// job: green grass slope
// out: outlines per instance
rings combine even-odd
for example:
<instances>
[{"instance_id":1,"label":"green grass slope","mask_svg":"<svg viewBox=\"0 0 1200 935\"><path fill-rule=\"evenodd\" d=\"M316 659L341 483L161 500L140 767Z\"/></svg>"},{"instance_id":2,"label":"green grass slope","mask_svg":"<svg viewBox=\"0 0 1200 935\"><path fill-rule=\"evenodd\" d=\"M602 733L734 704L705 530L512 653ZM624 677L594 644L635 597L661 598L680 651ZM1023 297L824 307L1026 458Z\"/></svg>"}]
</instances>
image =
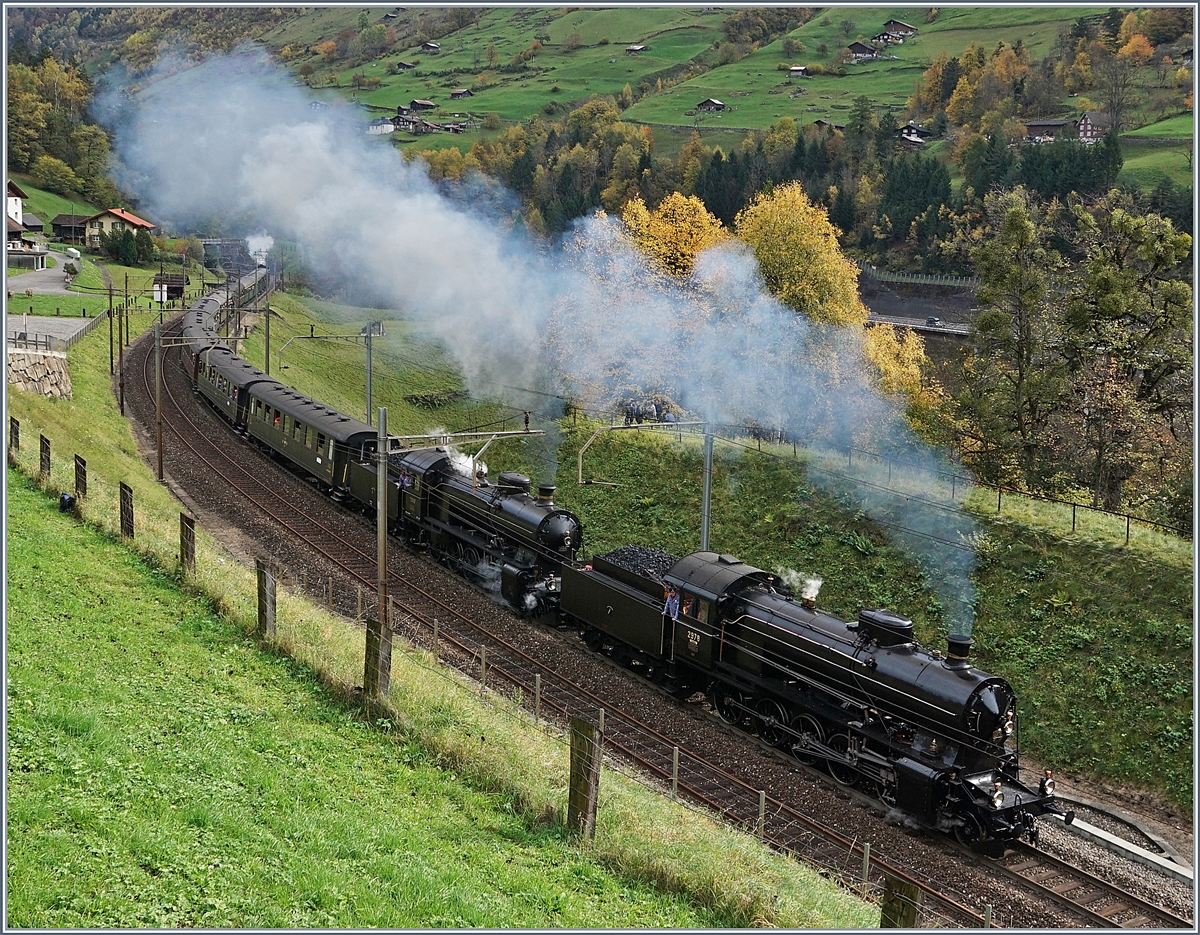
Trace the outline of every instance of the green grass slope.
<instances>
[{"instance_id":1,"label":"green grass slope","mask_svg":"<svg viewBox=\"0 0 1200 935\"><path fill-rule=\"evenodd\" d=\"M691 125L695 121L684 113L709 96L729 104L730 111L703 115L700 127L762 128L787 115L803 125L820 118L844 124L851 100L863 94L877 106L902 110L923 70L941 53L958 54L974 41L991 50L1000 40L1013 44L1020 38L1035 57L1047 54L1062 25L1095 11L1076 8L943 8L933 23L924 22L924 11L911 8L873 8L851 7L828 10L789 34L804 45L805 50L784 58L781 38L736 63L725 65L637 103L626 112L625 118L655 124ZM779 63L832 65L837 52L859 38L867 40L883 30L883 24L894 17L919 29L918 35L886 50L887 59L846 66L845 77L819 76L793 81L776 68ZM848 32L842 28L843 20L855 24ZM822 43L828 48L824 55L817 51Z\"/></svg>"},{"instance_id":2,"label":"green grass slope","mask_svg":"<svg viewBox=\"0 0 1200 935\"><path fill-rule=\"evenodd\" d=\"M586 847L569 842L561 833L568 753L560 737L532 727L528 715L435 664L429 654L396 644L384 732L367 729L346 699L361 681L364 631L283 590L275 647L292 659L257 650L246 638L255 620L253 573L232 561L201 527L197 529L197 575L187 596L162 571L177 568L178 503L154 480L112 398L105 335L94 333L69 351L75 398L51 400L9 389L9 411L21 421L20 470L28 477L37 474L37 434L45 433L54 448L49 500L10 476L8 883L7 922L15 927L631 926L744 927L753 923L812 928L870 928L879 914L797 863L766 852L753 838L692 812L605 768L596 841ZM87 458L89 483L82 528L54 511L53 492L71 487L72 452ZM134 488L138 557L113 541L118 479ZM149 323L143 314L131 319L137 333Z\"/></svg>"},{"instance_id":3,"label":"green grass slope","mask_svg":"<svg viewBox=\"0 0 1200 935\"><path fill-rule=\"evenodd\" d=\"M13 173L11 177L29 197L24 200L24 210L40 219L46 227L46 234L50 233L50 221L59 214L93 215L102 210L79 198L71 199L37 188L29 176Z\"/></svg>"},{"instance_id":4,"label":"green grass slope","mask_svg":"<svg viewBox=\"0 0 1200 935\"><path fill-rule=\"evenodd\" d=\"M613 876L558 828L519 818L513 802L440 769L419 746L369 728L298 664L258 652L241 631L118 543L59 514L50 500L9 470L9 521L8 924L17 927L532 927L721 927L731 921L636 881Z\"/></svg>"}]
</instances>

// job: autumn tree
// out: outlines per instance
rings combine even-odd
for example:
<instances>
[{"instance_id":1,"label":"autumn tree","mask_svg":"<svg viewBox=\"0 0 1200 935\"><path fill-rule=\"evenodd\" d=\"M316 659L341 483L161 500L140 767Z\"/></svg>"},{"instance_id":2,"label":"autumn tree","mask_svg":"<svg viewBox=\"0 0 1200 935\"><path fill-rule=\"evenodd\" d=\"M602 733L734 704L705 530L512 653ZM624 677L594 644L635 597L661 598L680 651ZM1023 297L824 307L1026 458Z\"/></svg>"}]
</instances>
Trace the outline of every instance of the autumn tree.
<instances>
[{"instance_id":1,"label":"autumn tree","mask_svg":"<svg viewBox=\"0 0 1200 935\"><path fill-rule=\"evenodd\" d=\"M767 285L780 300L815 321L846 325L861 325L870 314L859 298L857 287L858 269L839 249L837 229L830 223L826 210L810 201L800 184L792 182L779 187L769 193L761 193L736 217L736 233L754 252Z\"/></svg>"},{"instance_id":2,"label":"autumn tree","mask_svg":"<svg viewBox=\"0 0 1200 935\"><path fill-rule=\"evenodd\" d=\"M1047 244L1052 230L1047 211L1023 187L990 195L984 199L985 235L982 244L971 252L981 282L976 295L982 309L974 329L975 352L966 364L964 384L957 398L966 457L984 478L993 482L1020 480L1027 489L1036 489L1051 481L1056 468L1049 428L1065 390L1065 364L1056 353L1057 325L1053 279L1062 265L1061 257Z\"/></svg>"},{"instance_id":3,"label":"autumn tree","mask_svg":"<svg viewBox=\"0 0 1200 935\"><path fill-rule=\"evenodd\" d=\"M41 156L34 163L31 170L34 179L40 187L60 195L66 195L77 190L79 186L79 181L72 169L62 161L50 156Z\"/></svg>"},{"instance_id":4,"label":"autumn tree","mask_svg":"<svg viewBox=\"0 0 1200 935\"><path fill-rule=\"evenodd\" d=\"M688 276L692 271L696 256L702 251L726 239L728 235L720 221L708 212L700 199L673 192L665 198L656 209L650 211L639 197L628 202L622 211L622 220L635 244L661 269L675 276Z\"/></svg>"},{"instance_id":5,"label":"autumn tree","mask_svg":"<svg viewBox=\"0 0 1200 935\"><path fill-rule=\"evenodd\" d=\"M46 117L52 106L40 96L36 74L31 67L21 64L9 64L7 71L8 82L7 95L7 122L8 154L11 168L27 171L42 151L40 136L46 125Z\"/></svg>"}]
</instances>

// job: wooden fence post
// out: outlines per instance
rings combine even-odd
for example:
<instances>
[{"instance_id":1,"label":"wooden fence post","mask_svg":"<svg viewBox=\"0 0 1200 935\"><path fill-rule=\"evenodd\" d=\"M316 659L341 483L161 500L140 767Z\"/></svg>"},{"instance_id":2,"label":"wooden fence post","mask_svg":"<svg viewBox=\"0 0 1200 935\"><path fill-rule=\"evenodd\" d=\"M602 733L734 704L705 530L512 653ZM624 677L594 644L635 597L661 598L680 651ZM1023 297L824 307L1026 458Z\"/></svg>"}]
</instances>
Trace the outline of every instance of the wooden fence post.
<instances>
[{"instance_id":1,"label":"wooden fence post","mask_svg":"<svg viewBox=\"0 0 1200 935\"><path fill-rule=\"evenodd\" d=\"M368 698L386 697L390 690L390 680L392 645L392 633L380 620L368 618L366 625L366 648L364 666L364 693Z\"/></svg>"},{"instance_id":2,"label":"wooden fence post","mask_svg":"<svg viewBox=\"0 0 1200 935\"><path fill-rule=\"evenodd\" d=\"M16 417L10 416L9 435L9 447L15 451L20 451L20 425L19 421Z\"/></svg>"},{"instance_id":3,"label":"wooden fence post","mask_svg":"<svg viewBox=\"0 0 1200 935\"><path fill-rule=\"evenodd\" d=\"M84 499L87 495L87 471L86 460L77 454L74 456L75 478L75 492L77 499Z\"/></svg>"},{"instance_id":4,"label":"wooden fence post","mask_svg":"<svg viewBox=\"0 0 1200 935\"><path fill-rule=\"evenodd\" d=\"M920 903L920 889L916 884L904 882L890 875L886 875L881 910L880 928L915 928L917 913Z\"/></svg>"},{"instance_id":5,"label":"wooden fence post","mask_svg":"<svg viewBox=\"0 0 1200 935\"><path fill-rule=\"evenodd\" d=\"M120 517L121 535L128 538L134 538L134 520L133 491L126 483L120 482Z\"/></svg>"},{"instance_id":6,"label":"wooden fence post","mask_svg":"<svg viewBox=\"0 0 1200 935\"><path fill-rule=\"evenodd\" d=\"M541 697L541 678L540 673L535 673L534 680L534 716L535 724L539 721L540 717Z\"/></svg>"},{"instance_id":7,"label":"wooden fence post","mask_svg":"<svg viewBox=\"0 0 1200 935\"><path fill-rule=\"evenodd\" d=\"M589 839L594 838L597 807L600 766L600 731L595 725L581 718L570 717L570 772L567 820L568 829Z\"/></svg>"},{"instance_id":8,"label":"wooden fence post","mask_svg":"<svg viewBox=\"0 0 1200 935\"><path fill-rule=\"evenodd\" d=\"M49 440L44 435L40 435L40 474L43 480L49 479L51 472L51 445Z\"/></svg>"},{"instance_id":9,"label":"wooden fence post","mask_svg":"<svg viewBox=\"0 0 1200 935\"><path fill-rule=\"evenodd\" d=\"M186 577L194 577L196 568L195 561L195 518L181 511L179 515L180 523L180 560L183 573Z\"/></svg>"},{"instance_id":10,"label":"wooden fence post","mask_svg":"<svg viewBox=\"0 0 1200 935\"><path fill-rule=\"evenodd\" d=\"M257 603L258 615L256 635L261 639L270 639L274 637L276 621L276 581L274 573L265 560L255 559L257 578Z\"/></svg>"}]
</instances>

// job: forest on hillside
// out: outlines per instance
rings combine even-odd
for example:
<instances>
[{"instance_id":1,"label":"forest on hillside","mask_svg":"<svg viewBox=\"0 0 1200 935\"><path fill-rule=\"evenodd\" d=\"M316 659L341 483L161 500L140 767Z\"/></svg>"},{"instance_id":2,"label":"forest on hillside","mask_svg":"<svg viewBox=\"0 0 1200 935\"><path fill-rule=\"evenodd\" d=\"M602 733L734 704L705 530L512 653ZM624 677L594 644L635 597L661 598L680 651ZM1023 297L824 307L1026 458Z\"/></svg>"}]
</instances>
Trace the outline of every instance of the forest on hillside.
<instances>
[{"instance_id":1,"label":"forest on hillside","mask_svg":"<svg viewBox=\"0 0 1200 935\"><path fill-rule=\"evenodd\" d=\"M801 315L862 330L867 316L856 296L834 300L841 288L812 289L813 270L779 259L791 249L822 259L833 283L854 276L848 257L902 270L976 276L981 282L971 347L952 390L933 383L917 342L863 332L881 384L907 400L912 425L927 438L947 446L983 479L1047 495L1086 493L1095 504L1188 528L1192 511L1192 192L1165 178L1150 190L1121 186L1122 130L1149 104L1191 110L1191 71L1181 55L1191 41L1190 10L1151 8L1081 18L1063 28L1052 52L1036 60L1019 41L940 54L925 68L904 111L880 110L864 95L850 102L843 127L799 123L789 116L720 146L695 133L674 154L659 151L652 127L622 118L633 103L670 86L672 76L585 100L552 102L520 123L491 122L495 131L468 148L407 148L448 191L476 172L517 193L521 207L510 220L539 236L555 239L578 218L598 210L621 216L630 237L672 277L688 277L696 251L725 237L738 237L754 249L769 287ZM11 166L48 190L111 205L131 203L109 177L109 138L91 110L96 81L113 64L143 76L167 47L196 58L233 48L303 11L123 8L119 10L14 11L9 49L8 134ZM301 81L314 56L352 67L418 40L441 39L477 21L485 10L422 10L386 26L365 13L324 44L275 50ZM1056 111L1070 94L1086 94L1106 107L1108 133L1092 146L1067 138L1032 146L1024 141L1024 123ZM812 19L812 10L747 10L726 15L711 60L717 66L730 43L743 55ZM944 137L942 156L906 151L896 131L911 120ZM761 222L784 210L812 220L807 236ZM532 55L507 67L535 68Z\"/></svg>"}]
</instances>

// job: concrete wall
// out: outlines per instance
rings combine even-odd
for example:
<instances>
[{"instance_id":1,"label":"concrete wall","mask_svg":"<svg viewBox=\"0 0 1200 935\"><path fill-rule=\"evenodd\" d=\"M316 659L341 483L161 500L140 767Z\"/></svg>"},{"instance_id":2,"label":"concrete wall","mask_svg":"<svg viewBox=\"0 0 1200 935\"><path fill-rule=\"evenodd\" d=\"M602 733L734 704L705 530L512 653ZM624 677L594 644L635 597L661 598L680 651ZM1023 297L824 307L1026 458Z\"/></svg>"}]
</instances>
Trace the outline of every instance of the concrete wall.
<instances>
[{"instance_id":1,"label":"concrete wall","mask_svg":"<svg viewBox=\"0 0 1200 935\"><path fill-rule=\"evenodd\" d=\"M7 352L7 380L9 384L27 392L37 393L52 398L71 398L72 390L66 354L61 352L19 349L9 348Z\"/></svg>"}]
</instances>

